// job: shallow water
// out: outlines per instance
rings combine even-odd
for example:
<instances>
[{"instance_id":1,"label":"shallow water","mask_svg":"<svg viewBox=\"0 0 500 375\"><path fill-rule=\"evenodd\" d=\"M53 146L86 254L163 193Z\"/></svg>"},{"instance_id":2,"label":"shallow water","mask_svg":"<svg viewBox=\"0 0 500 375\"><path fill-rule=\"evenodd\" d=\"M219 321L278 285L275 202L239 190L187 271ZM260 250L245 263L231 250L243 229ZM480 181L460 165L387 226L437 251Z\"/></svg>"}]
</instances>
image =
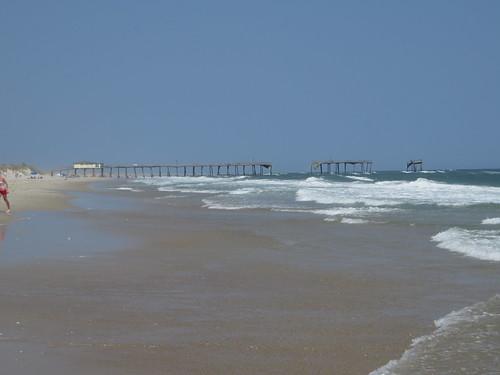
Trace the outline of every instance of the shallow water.
<instances>
[{"instance_id":1,"label":"shallow water","mask_svg":"<svg viewBox=\"0 0 500 375\"><path fill-rule=\"evenodd\" d=\"M383 367L371 373L371 375L412 374L418 374L437 373L445 375L458 374L496 374L500 373L500 314L500 295L496 295L490 299L450 313L442 318L435 321L436 330L430 334L414 340L410 348L402 355L401 359L392 361Z\"/></svg>"},{"instance_id":2,"label":"shallow water","mask_svg":"<svg viewBox=\"0 0 500 375\"><path fill-rule=\"evenodd\" d=\"M326 221L335 224L400 223L410 225L434 225L439 226L438 238L446 236L447 241L440 241L439 247L484 259L496 260L500 258L500 171L490 170L473 170L469 171L424 171L419 173L383 172L368 175L326 176L319 177L302 174L287 174L263 177L170 177L143 179L118 187L140 194L149 188L164 193L157 198L171 199L180 194L200 197L203 207L221 210L239 210L258 209L319 215ZM485 243L489 241L488 255L485 259ZM439 231L447 234L439 235Z\"/></svg>"},{"instance_id":3,"label":"shallow water","mask_svg":"<svg viewBox=\"0 0 500 375\"><path fill-rule=\"evenodd\" d=\"M500 262L500 170L472 170L468 171L426 171L419 173L387 172L368 175L331 176L313 177L306 175L288 174L272 177L247 178L241 177L212 178L208 177L162 178L136 181L130 185L144 185L157 190L157 194L169 194L168 198L175 199L175 194L199 195L200 205L208 209L244 212L252 209L267 210L307 223L315 220L312 216L318 215L333 226L376 226L376 231L388 237L385 247L378 255L380 262L393 265L393 269L384 271L397 282L398 269L403 268L400 256L408 257L417 270L430 261L439 273L445 274L456 271L453 265L441 260L430 260L426 253L418 253L419 248L450 251L449 255L439 254L444 257L465 256L470 259L470 267L461 267L461 274L443 278L447 283L469 285L475 282L476 298L464 292L463 306L456 312L435 316L437 330L416 340L400 360L394 360L372 374L408 374L447 373L488 374L499 373L500 328L498 295L500 279L486 271L477 270L482 261L493 263ZM294 227L299 234L289 233L281 238L290 248L302 245L319 252L310 258L316 258L323 248L329 248L328 241L319 236L312 238ZM359 233L343 239L352 250L363 246L380 247L376 240L360 238ZM364 252L363 273L377 265ZM354 257L341 262L342 267L352 267L361 260ZM413 232L415 227L422 228L421 233L425 238L404 235ZM393 252L394 240L402 253ZM400 281L405 280L405 274L399 274ZM301 237L308 238L308 243L301 242ZM477 302L467 307L467 300ZM420 277L429 277L424 270ZM330 240L338 244L339 237ZM410 249L417 253L405 253ZM400 229L394 231L394 224Z\"/></svg>"},{"instance_id":4,"label":"shallow water","mask_svg":"<svg viewBox=\"0 0 500 375\"><path fill-rule=\"evenodd\" d=\"M34 345L54 355L50 345L56 341L73 373L163 373L166 368L176 373L277 373L394 374L495 374L498 367L500 262L496 261L499 207L490 191L496 192L498 175L485 172L447 177L445 172L423 174L440 178L421 180L422 174L391 173L362 176L320 178L301 175L255 178L173 178L111 181L95 184L95 191L76 195L76 209L61 213L37 213L7 227L0 248L0 260L4 260L2 292L5 299L0 323L6 327L9 344L22 348ZM473 186L475 204L466 200ZM24 326L8 328L19 319ZM90 370L81 363L96 363ZM55 364L42 355L40 361ZM308 194L316 199L301 200Z\"/></svg>"},{"instance_id":5,"label":"shallow water","mask_svg":"<svg viewBox=\"0 0 500 375\"><path fill-rule=\"evenodd\" d=\"M124 240L103 231L96 231L95 224L84 221L77 212L24 212L17 215L13 222L0 228L0 266L11 266L18 263L52 259L81 259L91 257L97 254L118 249L124 246Z\"/></svg>"}]
</instances>

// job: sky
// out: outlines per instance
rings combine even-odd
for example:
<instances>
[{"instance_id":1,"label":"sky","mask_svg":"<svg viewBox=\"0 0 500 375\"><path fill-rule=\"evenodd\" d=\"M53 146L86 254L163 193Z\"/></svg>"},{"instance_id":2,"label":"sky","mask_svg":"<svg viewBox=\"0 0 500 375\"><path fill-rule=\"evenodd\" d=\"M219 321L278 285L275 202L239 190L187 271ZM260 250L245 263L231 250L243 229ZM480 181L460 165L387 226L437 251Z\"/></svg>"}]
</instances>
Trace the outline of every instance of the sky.
<instances>
[{"instance_id":1,"label":"sky","mask_svg":"<svg viewBox=\"0 0 500 375\"><path fill-rule=\"evenodd\" d=\"M276 171L307 171L313 159L373 159L375 169L404 169L407 159L422 158L427 168L500 168L500 1L293 1L215 1L109 1L0 1L0 163L27 162L46 169L67 166L78 160L101 161L108 164L143 163L271 161Z\"/></svg>"}]
</instances>

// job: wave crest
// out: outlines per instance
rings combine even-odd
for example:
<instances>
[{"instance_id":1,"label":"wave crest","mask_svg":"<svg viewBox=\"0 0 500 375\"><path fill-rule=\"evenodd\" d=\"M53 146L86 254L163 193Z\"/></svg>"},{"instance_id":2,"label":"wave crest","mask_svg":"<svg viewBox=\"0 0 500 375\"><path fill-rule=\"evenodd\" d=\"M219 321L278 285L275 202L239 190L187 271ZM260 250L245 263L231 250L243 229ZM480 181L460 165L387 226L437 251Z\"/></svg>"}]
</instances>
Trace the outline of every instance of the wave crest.
<instances>
[{"instance_id":1,"label":"wave crest","mask_svg":"<svg viewBox=\"0 0 500 375\"><path fill-rule=\"evenodd\" d=\"M438 233L432 237L432 241L437 242L438 247L479 259L491 261L500 261L500 230L470 230L454 227Z\"/></svg>"},{"instance_id":2,"label":"wave crest","mask_svg":"<svg viewBox=\"0 0 500 375\"><path fill-rule=\"evenodd\" d=\"M458 373L471 374L490 374L497 373L498 360L496 353L500 352L500 344L498 329L500 325L500 295L496 295L485 302L480 302L457 311L452 312L434 322L436 330L430 334L414 339L409 349L405 351L399 360L392 360L382 367L370 373L370 375L404 375L430 373L443 374L449 375Z\"/></svg>"}]
</instances>

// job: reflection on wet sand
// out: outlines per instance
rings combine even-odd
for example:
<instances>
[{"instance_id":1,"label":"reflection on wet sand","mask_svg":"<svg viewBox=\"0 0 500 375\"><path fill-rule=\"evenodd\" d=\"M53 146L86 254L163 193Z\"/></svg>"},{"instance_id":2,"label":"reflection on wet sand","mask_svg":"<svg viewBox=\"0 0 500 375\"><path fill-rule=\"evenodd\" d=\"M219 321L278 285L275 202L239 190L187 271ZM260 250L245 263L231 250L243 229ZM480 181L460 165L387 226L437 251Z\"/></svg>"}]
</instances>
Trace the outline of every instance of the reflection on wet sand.
<instances>
[{"instance_id":1,"label":"reflection on wet sand","mask_svg":"<svg viewBox=\"0 0 500 375\"><path fill-rule=\"evenodd\" d=\"M5 239L6 235L6 225L4 224L0 224L0 254L1 256L1 251L3 247L3 240Z\"/></svg>"},{"instance_id":2,"label":"reflection on wet sand","mask_svg":"<svg viewBox=\"0 0 500 375\"><path fill-rule=\"evenodd\" d=\"M0 224L0 241L3 241L5 239L6 231L6 225Z\"/></svg>"}]
</instances>

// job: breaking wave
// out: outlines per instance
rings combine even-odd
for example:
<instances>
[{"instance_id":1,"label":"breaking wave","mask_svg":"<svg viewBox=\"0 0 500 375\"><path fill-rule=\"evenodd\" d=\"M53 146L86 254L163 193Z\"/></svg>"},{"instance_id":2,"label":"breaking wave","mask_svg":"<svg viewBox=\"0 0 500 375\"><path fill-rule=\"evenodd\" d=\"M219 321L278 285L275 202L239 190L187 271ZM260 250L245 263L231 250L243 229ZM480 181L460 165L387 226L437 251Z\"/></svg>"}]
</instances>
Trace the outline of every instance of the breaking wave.
<instances>
[{"instance_id":1,"label":"breaking wave","mask_svg":"<svg viewBox=\"0 0 500 375\"><path fill-rule=\"evenodd\" d=\"M370 206L413 205L463 206L468 206L482 204L500 204L500 187L452 184L443 183L421 178L413 181L380 181L368 184L342 183L332 183L330 187L314 188L302 188L297 191L296 197L297 201L312 201L322 204L364 204Z\"/></svg>"},{"instance_id":2,"label":"breaking wave","mask_svg":"<svg viewBox=\"0 0 500 375\"><path fill-rule=\"evenodd\" d=\"M405 351L399 360L392 360L382 367L370 373L370 375L394 375L431 374L450 375L459 373L472 375L493 374L498 374L498 353L500 353L500 295L496 295L487 301L478 303L450 313L434 322L436 330L430 334L413 340L409 349Z\"/></svg>"},{"instance_id":3,"label":"breaking wave","mask_svg":"<svg viewBox=\"0 0 500 375\"><path fill-rule=\"evenodd\" d=\"M482 223L484 225L500 225L500 218L496 217L497 218L488 218L483 220Z\"/></svg>"},{"instance_id":4,"label":"breaking wave","mask_svg":"<svg viewBox=\"0 0 500 375\"><path fill-rule=\"evenodd\" d=\"M433 236L432 240L437 243L438 247L479 259L491 261L500 261L500 230L471 230L454 227L439 233Z\"/></svg>"}]
</instances>

